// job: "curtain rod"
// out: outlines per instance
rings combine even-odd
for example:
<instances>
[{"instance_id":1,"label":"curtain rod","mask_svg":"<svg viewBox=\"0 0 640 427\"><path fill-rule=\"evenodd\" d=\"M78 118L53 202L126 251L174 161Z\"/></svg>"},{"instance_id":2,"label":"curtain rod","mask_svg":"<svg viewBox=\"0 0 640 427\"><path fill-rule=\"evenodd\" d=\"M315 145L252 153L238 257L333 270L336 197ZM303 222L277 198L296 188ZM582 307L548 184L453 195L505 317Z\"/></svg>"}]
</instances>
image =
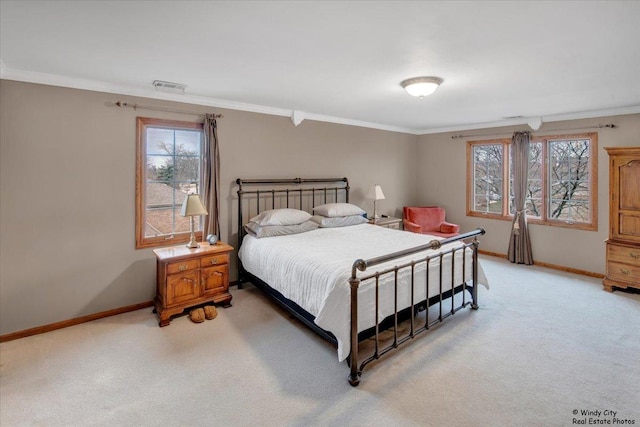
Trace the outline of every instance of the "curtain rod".
<instances>
[{"instance_id":1,"label":"curtain rod","mask_svg":"<svg viewBox=\"0 0 640 427\"><path fill-rule=\"evenodd\" d=\"M534 133L560 132L577 130L594 129L611 128L609 129L618 128L615 124L610 123L608 124L601 124L594 126L590 126L574 128L570 128L554 129L543 131L537 131ZM506 132L501 133L487 134L472 134L464 135L460 134L451 136L452 139L458 139L474 137L492 137L505 135L509 134ZM512 132L523 132L527 130L516 130ZM528 131L533 134L534 132Z\"/></svg>"},{"instance_id":2,"label":"curtain rod","mask_svg":"<svg viewBox=\"0 0 640 427\"><path fill-rule=\"evenodd\" d=\"M203 117L205 116L205 114L186 110L175 109L162 107L152 106L137 104L131 104L126 102L118 101L113 104L119 107L127 107L135 109L133 110L141 109L161 111L177 113L184 114L195 115ZM225 117L221 114L214 114L215 118L222 118Z\"/></svg>"}]
</instances>

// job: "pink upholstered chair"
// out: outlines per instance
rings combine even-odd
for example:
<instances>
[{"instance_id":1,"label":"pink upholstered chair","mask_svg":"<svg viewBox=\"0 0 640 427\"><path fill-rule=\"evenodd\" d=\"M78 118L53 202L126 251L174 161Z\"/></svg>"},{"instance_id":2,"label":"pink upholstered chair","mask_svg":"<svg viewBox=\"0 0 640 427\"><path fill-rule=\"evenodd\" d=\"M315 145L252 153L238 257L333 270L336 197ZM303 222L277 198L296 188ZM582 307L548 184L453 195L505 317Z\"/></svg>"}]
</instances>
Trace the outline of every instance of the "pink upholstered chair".
<instances>
[{"instance_id":1,"label":"pink upholstered chair","mask_svg":"<svg viewBox=\"0 0 640 427\"><path fill-rule=\"evenodd\" d=\"M417 233L433 235L443 237L452 237L459 234L460 226L456 224L449 223L445 221L445 209L435 206L429 206L425 207L403 207L403 222L405 230Z\"/></svg>"}]
</instances>

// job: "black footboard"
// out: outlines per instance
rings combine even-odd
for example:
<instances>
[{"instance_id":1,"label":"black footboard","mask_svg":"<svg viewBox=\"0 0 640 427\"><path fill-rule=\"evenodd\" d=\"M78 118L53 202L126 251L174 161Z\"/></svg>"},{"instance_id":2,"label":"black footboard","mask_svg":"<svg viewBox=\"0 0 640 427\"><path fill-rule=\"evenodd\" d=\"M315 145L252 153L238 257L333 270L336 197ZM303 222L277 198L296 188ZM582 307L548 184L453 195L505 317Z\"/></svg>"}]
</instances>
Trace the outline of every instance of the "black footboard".
<instances>
[{"instance_id":1,"label":"black footboard","mask_svg":"<svg viewBox=\"0 0 640 427\"><path fill-rule=\"evenodd\" d=\"M459 310L469 305L474 309L478 308L477 296L478 276L477 251L478 243L477 236L485 234L484 229L480 229L443 240L434 240L426 245L367 260L358 260L354 262L349 282L351 287L351 330L350 335L351 343L349 359L350 372L349 382L353 387L359 384L362 371L366 365L394 349L403 343L426 331L435 324L454 314ZM379 311L379 278L385 274L393 274L395 306L393 317L393 342L381 348L380 331L384 329L381 323L374 327L375 348L373 354L359 364L359 344L360 340L358 322L358 290L361 283L366 280L375 279L375 315L377 320ZM427 306L439 304L439 315L434 319L429 319L428 310L424 324L416 326L413 315L421 303L414 303L415 284L415 267L424 262L427 270L425 295L428 299ZM438 250L445 244L472 238L471 242L465 243L460 247L444 250L429 256L358 277L357 270L365 272L371 267L428 250ZM398 273L404 269L409 269L411 273L410 292L410 307L398 309ZM429 298L429 270L431 261L437 258L439 262L439 292L435 297ZM398 325L404 311L410 313L410 332L400 339L398 335ZM451 276L448 289L443 289L443 281L447 280L443 275L443 260L448 254L451 259ZM455 255L456 251L462 251L461 282L455 284ZM471 250L472 277L465 277L466 250ZM449 298L452 305L445 312L443 302ZM462 293L461 302L456 305L455 293ZM471 301L466 300L466 290L471 290ZM468 280L472 282L471 286L467 285Z\"/></svg>"}]
</instances>

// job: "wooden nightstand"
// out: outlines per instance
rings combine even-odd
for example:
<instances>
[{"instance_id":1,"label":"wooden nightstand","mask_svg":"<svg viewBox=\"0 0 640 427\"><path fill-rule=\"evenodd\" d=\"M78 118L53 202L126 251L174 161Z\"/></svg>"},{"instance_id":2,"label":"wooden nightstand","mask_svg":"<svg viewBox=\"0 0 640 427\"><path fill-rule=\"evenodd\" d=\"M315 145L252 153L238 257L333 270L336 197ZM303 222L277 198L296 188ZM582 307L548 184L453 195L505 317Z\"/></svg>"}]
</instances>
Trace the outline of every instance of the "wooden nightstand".
<instances>
[{"instance_id":1,"label":"wooden nightstand","mask_svg":"<svg viewBox=\"0 0 640 427\"><path fill-rule=\"evenodd\" d=\"M232 295L228 292L229 284L229 254L234 247L220 241L216 245L210 245L206 243L200 243L200 247L191 249L183 245L157 249L153 250L157 258L157 291L154 303L156 312L159 318L159 326L169 326L171 316L181 313L187 308L207 302L222 303L225 308L231 306Z\"/></svg>"},{"instance_id":2,"label":"wooden nightstand","mask_svg":"<svg viewBox=\"0 0 640 427\"><path fill-rule=\"evenodd\" d=\"M387 217L380 217L374 223L372 219L369 223L383 227L392 229L401 230L403 229L403 222L401 218Z\"/></svg>"}]
</instances>

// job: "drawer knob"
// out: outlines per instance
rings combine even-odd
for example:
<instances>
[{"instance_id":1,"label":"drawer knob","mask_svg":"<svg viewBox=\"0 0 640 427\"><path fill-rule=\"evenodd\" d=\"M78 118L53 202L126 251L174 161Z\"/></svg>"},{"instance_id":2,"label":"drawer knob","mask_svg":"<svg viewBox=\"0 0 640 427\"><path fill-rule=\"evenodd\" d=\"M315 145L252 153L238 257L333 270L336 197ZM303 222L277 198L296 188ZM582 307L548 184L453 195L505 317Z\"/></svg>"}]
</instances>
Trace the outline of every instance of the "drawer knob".
<instances>
[{"instance_id":1,"label":"drawer knob","mask_svg":"<svg viewBox=\"0 0 640 427\"><path fill-rule=\"evenodd\" d=\"M211 259L210 262L211 265L213 265L217 264L217 260L215 259Z\"/></svg>"},{"instance_id":2,"label":"drawer knob","mask_svg":"<svg viewBox=\"0 0 640 427\"><path fill-rule=\"evenodd\" d=\"M180 270L178 271L183 271L187 270L188 267L187 264L180 264L178 268Z\"/></svg>"},{"instance_id":3,"label":"drawer knob","mask_svg":"<svg viewBox=\"0 0 640 427\"><path fill-rule=\"evenodd\" d=\"M623 275L628 275L632 272L630 270L622 269L623 268L619 269L620 273L625 274Z\"/></svg>"},{"instance_id":4,"label":"drawer knob","mask_svg":"<svg viewBox=\"0 0 640 427\"><path fill-rule=\"evenodd\" d=\"M630 257L631 257L635 259L639 259L640 258L640 254L637 254L633 252L631 252L629 253Z\"/></svg>"}]
</instances>

